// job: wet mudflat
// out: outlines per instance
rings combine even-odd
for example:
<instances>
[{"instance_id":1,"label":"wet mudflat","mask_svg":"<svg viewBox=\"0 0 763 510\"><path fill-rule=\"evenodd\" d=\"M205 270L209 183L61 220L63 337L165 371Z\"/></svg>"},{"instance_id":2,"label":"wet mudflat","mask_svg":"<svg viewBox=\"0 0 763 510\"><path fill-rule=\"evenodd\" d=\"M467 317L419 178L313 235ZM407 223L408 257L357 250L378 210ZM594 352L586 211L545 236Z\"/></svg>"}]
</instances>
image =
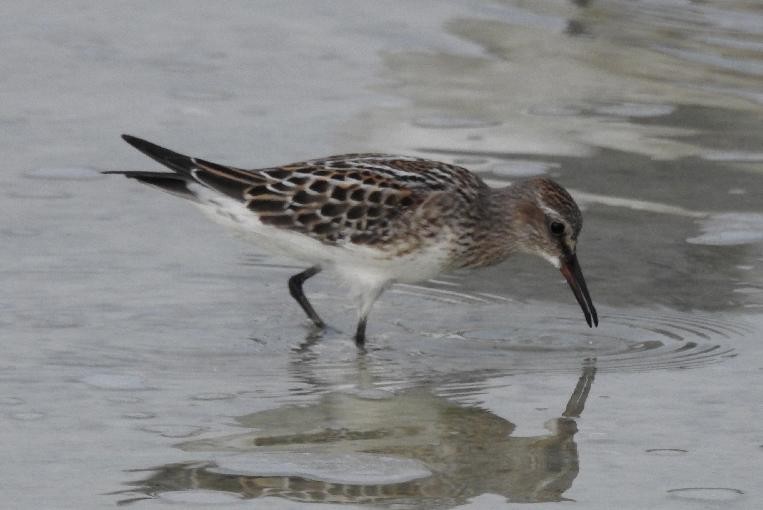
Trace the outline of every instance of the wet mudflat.
<instances>
[{"instance_id":1,"label":"wet mudflat","mask_svg":"<svg viewBox=\"0 0 763 510\"><path fill-rule=\"evenodd\" d=\"M223 9L202 3L101 5L81 2L68 9L27 2L2 20L4 109L0 113L5 170L2 175L0 339L1 498L12 508L338 508L505 508L521 502L548 509L570 504L586 508L756 508L761 502L763 329L763 168L760 79L763 65L763 12L756 2L528 2L516 1L418 4L291 3L229 4ZM353 346L354 305L328 273L309 281L306 292L333 329L313 331L286 291L286 279L302 268L226 233L185 203L137 184L97 174L100 169L156 168L118 138L125 131L216 161L254 167L349 151L403 152L463 164L498 186L529 175L548 174L570 188L585 211L579 255L601 317L600 328L588 330L562 277L542 261L521 257L485 271L451 274L419 286L397 285L375 306L369 327L369 351L360 355Z\"/></svg>"}]
</instances>

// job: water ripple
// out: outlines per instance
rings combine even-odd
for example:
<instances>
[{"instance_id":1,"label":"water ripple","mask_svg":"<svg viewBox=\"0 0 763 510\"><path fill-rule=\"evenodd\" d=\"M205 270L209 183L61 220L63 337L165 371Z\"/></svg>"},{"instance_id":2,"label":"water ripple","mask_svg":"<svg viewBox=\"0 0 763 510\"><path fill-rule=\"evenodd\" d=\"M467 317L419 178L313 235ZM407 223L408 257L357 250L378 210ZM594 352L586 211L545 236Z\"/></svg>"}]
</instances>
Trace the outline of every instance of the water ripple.
<instances>
[{"instance_id":1,"label":"water ripple","mask_svg":"<svg viewBox=\"0 0 763 510\"><path fill-rule=\"evenodd\" d=\"M751 332L744 326L697 314L656 313L648 315L608 313L602 316L603 326L595 330L572 327L579 325L579 317L557 317L542 322L540 317L537 324L543 324L543 333L539 334L537 327L514 328L508 336L505 331L477 329L467 330L458 335L441 339L433 344L441 351L453 351L452 356L460 352L475 358L510 358L510 373L561 372L574 372L578 370L583 359L594 360L599 371L636 372L670 369L688 369L718 363L737 355L735 349L728 345L735 339Z\"/></svg>"}]
</instances>

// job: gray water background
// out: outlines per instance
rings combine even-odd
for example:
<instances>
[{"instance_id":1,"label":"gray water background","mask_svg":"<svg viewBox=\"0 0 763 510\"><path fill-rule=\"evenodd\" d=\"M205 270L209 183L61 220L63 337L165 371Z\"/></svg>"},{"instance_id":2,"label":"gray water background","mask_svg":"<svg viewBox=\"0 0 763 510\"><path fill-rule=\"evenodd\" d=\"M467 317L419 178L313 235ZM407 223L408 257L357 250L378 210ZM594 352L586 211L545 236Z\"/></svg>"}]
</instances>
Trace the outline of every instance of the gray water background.
<instances>
[{"instance_id":1,"label":"gray water background","mask_svg":"<svg viewBox=\"0 0 763 510\"><path fill-rule=\"evenodd\" d=\"M763 314L763 5L754 0L473 1L459 2L8 2L0 19L0 147L5 158L0 205L0 445L0 508L166 508L502 508L533 501L536 508L760 508L763 455L763 348L760 343ZM360 356L350 341L355 306L328 273L310 280L306 293L334 329L317 336L286 291L286 278L301 268L227 233L177 198L97 171L159 168L118 139L123 131L221 163L256 168L336 153L370 150L411 154L463 164L498 186L528 175L548 174L572 190L586 217L578 252L602 320L599 329L589 330L559 274L541 260L520 257L484 271L447 275L420 286L397 286L383 296L371 315L368 353Z\"/></svg>"}]
</instances>

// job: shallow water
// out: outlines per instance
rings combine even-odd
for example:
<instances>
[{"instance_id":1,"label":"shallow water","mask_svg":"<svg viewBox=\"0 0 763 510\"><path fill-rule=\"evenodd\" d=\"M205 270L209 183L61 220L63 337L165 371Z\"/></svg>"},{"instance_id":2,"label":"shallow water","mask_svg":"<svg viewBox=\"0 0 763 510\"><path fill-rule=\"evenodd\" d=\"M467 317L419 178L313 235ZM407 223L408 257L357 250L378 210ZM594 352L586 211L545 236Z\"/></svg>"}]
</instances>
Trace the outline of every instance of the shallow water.
<instances>
[{"instance_id":1,"label":"shallow water","mask_svg":"<svg viewBox=\"0 0 763 510\"><path fill-rule=\"evenodd\" d=\"M8 508L230 508L503 508L531 501L536 509L575 505L585 508L757 508L762 498L759 477L763 452L760 330L763 326L763 92L763 8L753 0L476 1L425 3L278 2L228 3L222 8L200 2L56 5L27 2L0 19L3 106L0 116L6 170L2 175L0 339L0 438L4 446L0 490ZM320 334L311 329L285 289L286 278L301 268L217 229L188 204L125 180L100 176L101 169L156 168L117 137L126 131L177 149L240 166L263 166L340 152L379 150L432 157L468 166L496 185L531 175L549 174L571 189L586 215L579 254L602 323L588 330L562 278L543 261L521 257L479 272L445 275L424 285L398 285L383 296L370 317L370 351L360 355L350 342L354 305L326 274L309 281L306 293L333 328Z\"/></svg>"}]
</instances>

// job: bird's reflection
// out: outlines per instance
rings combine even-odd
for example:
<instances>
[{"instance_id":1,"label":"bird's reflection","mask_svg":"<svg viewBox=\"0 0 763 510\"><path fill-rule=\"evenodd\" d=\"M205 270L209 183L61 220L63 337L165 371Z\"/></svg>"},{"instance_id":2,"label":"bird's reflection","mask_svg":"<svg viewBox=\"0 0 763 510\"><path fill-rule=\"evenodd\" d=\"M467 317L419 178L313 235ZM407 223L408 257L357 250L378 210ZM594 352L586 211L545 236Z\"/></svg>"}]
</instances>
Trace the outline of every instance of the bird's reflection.
<instances>
[{"instance_id":1,"label":"bird's reflection","mask_svg":"<svg viewBox=\"0 0 763 510\"><path fill-rule=\"evenodd\" d=\"M396 393L328 393L308 406L288 406L237 417L240 426L252 429L245 433L183 443L177 446L185 451L215 455L219 460L171 464L145 470L153 473L143 480L131 482L133 498L122 500L122 504L141 499L159 497L166 492L193 490L223 491L247 498L271 496L306 502L401 504L417 508L452 507L484 493L499 494L514 502L561 501L577 475L579 468L577 447L573 439L577 429L574 418L581 415L594 378L595 368L592 362L586 362L573 392L561 416L546 423L547 434L530 437L513 436L515 424L484 409L454 403L425 388L410 389ZM346 469L346 482L335 471L330 477L321 472L321 465L294 466L307 455L362 456L364 460L391 458L402 459L423 467L423 473L406 480L353 481L352 467ZM265 454L289 459L293 474L283 473L283 463L278 476L273 476L272 466L257 475L257 462L247 462ZM226 458L238 458L234 466L226 465ZM243 461L246 468L236 471Z\"/></svg>"}]
</instances>

